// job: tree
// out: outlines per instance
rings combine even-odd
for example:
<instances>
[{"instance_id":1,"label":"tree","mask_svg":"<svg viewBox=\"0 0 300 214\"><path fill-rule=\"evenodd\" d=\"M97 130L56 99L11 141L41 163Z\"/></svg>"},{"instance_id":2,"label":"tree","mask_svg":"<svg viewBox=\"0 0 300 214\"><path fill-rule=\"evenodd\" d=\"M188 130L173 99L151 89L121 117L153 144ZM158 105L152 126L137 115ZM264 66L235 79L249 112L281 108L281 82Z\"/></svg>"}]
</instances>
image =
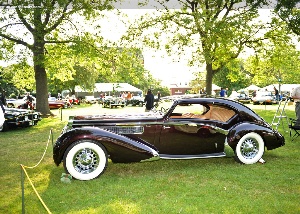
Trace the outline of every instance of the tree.
<instances>
[{"instance_id":1,"label":"tree","mask_svg":"<svg viewBox=\"0 0 300 214\"><path fill-rule=\"evenodd\" d=\"M231 61L237 58L246 46L251 47L262 41L258 36L259 31L265 26L255 21L258 16L257 8L262 1L246 1L251 3L242 7L242 1L230 0L229 1L215 0L195 1L186 0L179 1L182 6L180 10L173 10L167 9L157 16L143 16L137 26L133 25L127 35L134 37L141 36L143 42L151 47L160 48L163 39L162 34L168 42L164 45L166 49L170 54L175 52L177 55L187 50L192 53L190 57L190 65L201 65L205 62L206 72L206 89L209 96L212 91L212 83L214 75L218 72ZM152 30L150 36L144 33L144 30L154 27L160 30ZM168 32L168 34L164 34L161 32Z\"/></svg>"},{"instance_id":2,"label":"tree","mask_svg":"<svg viewBox=\"0 0 300 214\"><path fill-rule=\"evenodd\" d=\"M287 23L287 25L293 32L299 36L300 34L300 12L298 8L296 7L300 2L299 0L279 0L276 6L275 10L280 18Z\"/></svg>"},{"instance_id":3,"label":"tree","mask_svg":"<svg viewBox=\"0 0 300 214\"><path fill-rule=\"evenodd\" d=\"M214 77L214 82L215 84L220 86L223 88L228 88L228 94L231 94L232 90L236 90L237 91L240 89L246 88L248 86L252 83L251 79L251 73L250 73L246 70L245 69L242 61L240 60L234 60L229 63L218 72Z\"/></svg>"},{"instance_id":4,"label":"tree","mask_svg":"<svg viewBox=\"0 0 300 214\"><path fill-rule=\"evenodd\" d=\"M29 53L32 58L35 78L37 102L36 107L44 116L50 114L50 110L48 104L47 75L46 71L47 65L45 59L47 54L46 47L48 44L69 43L78 43L80 40L73 39L74 33L77 37L78 30L74 18L83 17L90 19L98 15L98 11L109 9L113 9L110 4L114 1L102 0L92 1L92 2L84 0L33 0L29 1L6 1L12 3L1 7L2 14L0 19L2 24L0 28L0 37L2 37L0 56L3 58L10 53L14 52L13 46L20 50L20 46L25 47L21 51L15 54L27 57L23 54Z\"/></svg>"},{"instance_id":5,"label":"tree","mask_svg":"<svg viewBox=\"0 0 300 214\"><path fill-rule=\"evenodd\" d=\"M246 60L245 65L246 69L251 73L253 83L259 86L262 86L277 83L294 83L300 81L299 72L299 62L300 54L292 40L291 36L287 30L285 23L274 17L271 24L272 28L267 32L265 34L266 41L263 44L256 52L256 55L250 57Z\"/></svg>"}]
</instances>

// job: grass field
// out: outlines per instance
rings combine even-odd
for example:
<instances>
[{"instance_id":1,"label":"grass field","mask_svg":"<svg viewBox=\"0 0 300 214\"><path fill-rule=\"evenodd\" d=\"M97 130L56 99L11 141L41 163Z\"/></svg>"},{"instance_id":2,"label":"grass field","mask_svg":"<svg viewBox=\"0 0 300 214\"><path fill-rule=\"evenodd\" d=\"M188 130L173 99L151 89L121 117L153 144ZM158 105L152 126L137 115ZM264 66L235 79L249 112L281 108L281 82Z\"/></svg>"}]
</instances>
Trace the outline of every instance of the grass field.
<instances>
[{"instance_id":1,"label":"grass field","mask_svg":"<svg viewBox=\"0 0 300 214\"><path fill-rule=\"evenodd\" d=\"M300 195L300 137L291 143L289 133L284 131L280 125L279 131L285 135L286 145L280 148L265 152L264 157L266 164L240 165L234 161L231 149L226 147L227 156L223 158L187 160L162 160L154 162L125 164L114 164L109 162L106 172L98 179L87 181L72 180L70 184L60 182L61 175L64 171L62 166L56 167L52 159L52 144L50 143L44 158L38 166L32 169L26 169L30 178L47 206L52 213L110 213L115 214L180 213L279 213L300 213L300 205L299 201ZM0 213L22 213L21 174L20 164L27 166L33 166L37 164L44 152L48 139L50 129L53 129L55 141L65 123L66 115L74 113L77 109L68 109L63 111L63 122L60 118L59 112L54 112L59 116L52 118L43 119L37 126L0 133L0 179L1 183L0 200ZM25 182L25 213L47 213L38 199L26 177ZM270 123L276 111L262 108L254 110ZM100 112L105 110L94 107L80 107L85 112L93 113L93 108ZM125 107L125 109L116 109L113 111L137 111L138 107ZM286 110L288 116L294 117L294 110Z\"/></svg>"}]
</instances>

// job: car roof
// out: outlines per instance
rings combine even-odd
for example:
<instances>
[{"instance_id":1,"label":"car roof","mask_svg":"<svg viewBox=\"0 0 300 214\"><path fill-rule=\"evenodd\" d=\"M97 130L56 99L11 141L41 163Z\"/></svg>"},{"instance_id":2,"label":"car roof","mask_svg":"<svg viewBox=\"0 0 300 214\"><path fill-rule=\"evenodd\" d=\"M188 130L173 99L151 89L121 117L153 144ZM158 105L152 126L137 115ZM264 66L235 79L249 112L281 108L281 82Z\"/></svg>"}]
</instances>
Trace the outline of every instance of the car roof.
<instances>
[{"instance_id":1,"label":"car roof","mask_svg":"<svg viewBox=\"0 0 300 214\"><path fill-rule=\"evenodd\" d=\"M225 106L237 112L243 111L244 112L248 113L248 114L257 116L257 115L253 110L241 103L240 102L224 98L184 98L174 101L177 102L179 104L195 104L210 105L214 105Z\"/></svg>"}]
</instances>

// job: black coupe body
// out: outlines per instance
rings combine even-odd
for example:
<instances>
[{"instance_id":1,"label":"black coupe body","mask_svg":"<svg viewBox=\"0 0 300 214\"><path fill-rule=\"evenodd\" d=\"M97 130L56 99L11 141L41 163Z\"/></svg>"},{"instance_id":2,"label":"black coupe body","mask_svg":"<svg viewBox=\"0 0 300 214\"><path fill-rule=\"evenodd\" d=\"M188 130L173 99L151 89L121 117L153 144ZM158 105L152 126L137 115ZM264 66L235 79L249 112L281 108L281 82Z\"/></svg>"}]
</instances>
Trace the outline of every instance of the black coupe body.
<instances>
[{"instance_id":1,"label":"black coupe body","mask_svg":"<svg viewBox=\"0 0 300 214\"><path fill-rule=\"evenodd\" d=\"M284 146L284 137L279 133L271 128L269 124L248 107L238 102L219 98L192 98L174 101L170 108L161 110L136 114L100 115L75 116L70 118L68 125L64 128L61 135L57 140L53 149L54 162L58 165L63 161L66 172L70 174L75 178L81 180L90 180L99 176L105 171L109 157L113 163L139 162L163 159L186 159L199 158L222 157L226 155L224 151L225 144L229 145L235 153L235 158L239 163L252 164L257 162L262 158L265 148L269 150Z\"/></svg>"}]
</instances>

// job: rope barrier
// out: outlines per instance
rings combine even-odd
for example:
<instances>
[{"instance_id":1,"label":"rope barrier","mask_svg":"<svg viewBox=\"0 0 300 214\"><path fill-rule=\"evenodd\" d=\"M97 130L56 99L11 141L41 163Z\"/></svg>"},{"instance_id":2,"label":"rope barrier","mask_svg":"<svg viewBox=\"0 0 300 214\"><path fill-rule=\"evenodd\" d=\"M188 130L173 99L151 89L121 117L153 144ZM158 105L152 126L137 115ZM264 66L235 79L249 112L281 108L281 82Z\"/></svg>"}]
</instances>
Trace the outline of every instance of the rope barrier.
<instances>
[{"instance_id":1,"label":"rope barrier","mask_svg":"<svg viewBox=\"0 0 300 214\"><path fill-rule=\"evenodd\" d=\"M50 139L52 135L52 130L51 128L49 135L47 144L43 154L41 158L38 163L34 166L28 167L30 166L24 166L24 168L27 168L32 169L38 166L44 158L45 155L49 145Z\"/></svg>"},{"instance_id":2,"label":"rope barrier","mask_svg":"<svg viewBox=\"0 0 300 214\"><path fill-rule=\"evenodd\" d=\"M48 213L50 214L51 212L42 199L34 186L30 178L27 173L27 171L26 171L24 166L21 164L21 166L22 170L26 173L25 174L29 181L32 187L38 198Z\"/></svg>"},{"instance_id":3,"label":"rope barrier","mask_svg":"<svg viewBox=\"0 0 300 214\"><path fill-rule=\"evenodd\" d=\"M24 177L22 172L24 172L30 183L32 187L38 198L48 213L50 214L51 212L42 199L34 186L25 168L32 169L37 167L41 162L44 158L50 142L51 136L53 137L53 133L51 128L49 135L47 144L43 154L41 158L37 164L31 167L20 164L21 168L21 178L22 196L22 213L25 213L24 198Z\"/></svg>"}]
</instances>

